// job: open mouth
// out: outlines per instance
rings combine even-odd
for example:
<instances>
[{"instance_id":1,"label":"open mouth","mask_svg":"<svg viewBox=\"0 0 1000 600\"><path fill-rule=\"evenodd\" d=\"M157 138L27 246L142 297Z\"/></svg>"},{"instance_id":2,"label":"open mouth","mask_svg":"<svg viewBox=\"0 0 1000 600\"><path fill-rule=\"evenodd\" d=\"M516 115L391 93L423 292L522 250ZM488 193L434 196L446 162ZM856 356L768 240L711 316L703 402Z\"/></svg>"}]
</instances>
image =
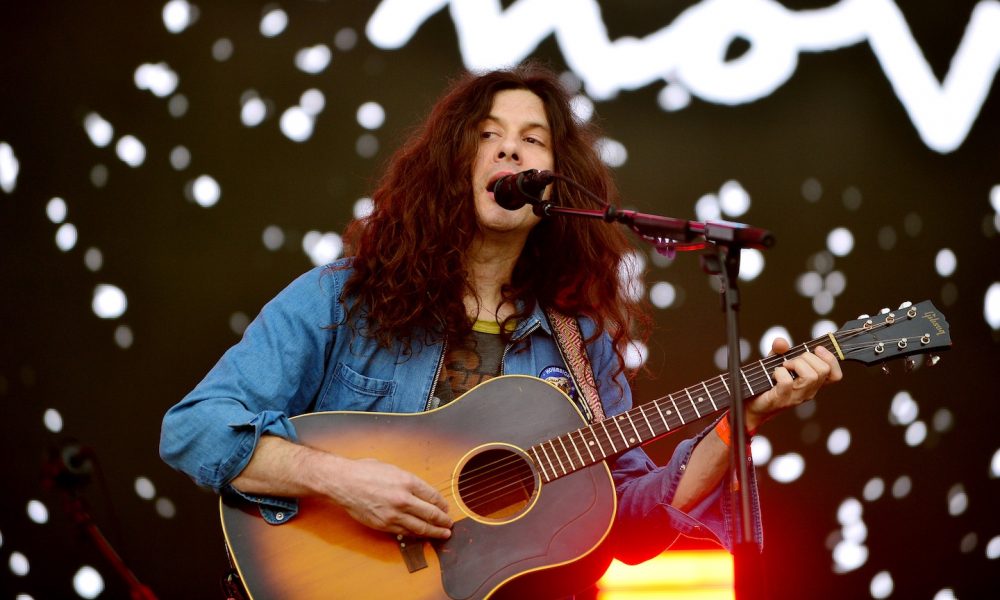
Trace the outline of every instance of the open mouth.
<instances>
[{"instance_id":1,"label":"open mouth","mask_svg":"<svg viewBox=\"0 0 1000 600\"><path fill-rule=\"evenodd\" d=\"M486 186L486 190L491 193L492 193L497 182L502 178L508 175L513 175L514 173L510 171L501 171L491 176Z\"/></svg>"}]
</instances>

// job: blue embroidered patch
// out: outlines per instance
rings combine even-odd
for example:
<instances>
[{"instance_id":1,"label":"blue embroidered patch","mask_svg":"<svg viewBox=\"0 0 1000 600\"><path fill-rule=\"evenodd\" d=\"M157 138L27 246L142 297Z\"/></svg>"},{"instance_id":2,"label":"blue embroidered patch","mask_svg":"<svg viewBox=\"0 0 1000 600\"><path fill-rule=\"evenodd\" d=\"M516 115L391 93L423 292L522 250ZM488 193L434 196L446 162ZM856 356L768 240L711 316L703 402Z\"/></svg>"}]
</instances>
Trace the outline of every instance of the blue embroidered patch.
<instances>
[{"instance_id":1,"label":"blue embroidered patch","mask_svg":"<svg viewBox=\"0 0 1000 600\"><path fill-rule=\"evenodd\" d=\"M572 378L567 370L562 367L553 365L544 368L540 373L538 377L553 385L559 389L573 400L577 400L577 391L573 382Z\"/></svg>"}]
</instances>

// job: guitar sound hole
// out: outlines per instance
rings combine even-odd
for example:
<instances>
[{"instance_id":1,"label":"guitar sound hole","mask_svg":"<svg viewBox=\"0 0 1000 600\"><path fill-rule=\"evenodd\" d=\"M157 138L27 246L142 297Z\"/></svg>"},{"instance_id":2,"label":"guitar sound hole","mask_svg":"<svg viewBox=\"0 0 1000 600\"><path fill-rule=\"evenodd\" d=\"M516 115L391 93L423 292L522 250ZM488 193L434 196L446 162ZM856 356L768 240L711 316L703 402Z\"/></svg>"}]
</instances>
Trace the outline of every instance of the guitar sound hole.
<instances>
[{"instance_id":1,"label":"guitar sound hole","mask_svg":"<svg viewBox=\"0 0 1000 600\"><path fill-rule=\"evenodd\" d=\"M463 466L458 479L458 489L461 500L472 513L485 518L494 519L505 519L516 515L527 507L535 490L535 474L527 462L521 455L506 449L488 449L474 456Z\"/></svg>"}]
</instances>

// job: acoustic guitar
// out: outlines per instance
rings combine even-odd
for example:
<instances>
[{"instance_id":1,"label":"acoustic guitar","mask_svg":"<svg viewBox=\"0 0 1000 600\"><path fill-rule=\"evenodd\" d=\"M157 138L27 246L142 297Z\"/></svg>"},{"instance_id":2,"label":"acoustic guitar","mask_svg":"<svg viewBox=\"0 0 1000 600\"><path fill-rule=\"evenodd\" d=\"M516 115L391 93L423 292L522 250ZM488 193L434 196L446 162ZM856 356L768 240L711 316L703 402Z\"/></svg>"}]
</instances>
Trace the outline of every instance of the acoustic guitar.
<instances>
[{"instance_id":1,"label":"acoustic guitar","mask_svg":"<svg viewBox=\"0 0 1000 600\"><path fill-rule=\"evenodd\" d=\"M281 525L267 525L254 505L224 501L219 505L226 542L248 595L254 599L373 599L396 598L465 600L502 597L535 598L570 594L599 578L611 560L601 543L608 537L616 513L616 494L607 460L693 422L717 416L729 406L733 385L741 385L746 399L774 387L772 372L783 360L823 346L841 359L873 364L951 347L947 320L929 301L847 323L840 330L791 348L785 355L768 357L742 366L737 383L721 374L596 423L588 424L570 399L554 386L530 376L508 375L489 380L441 408L418 414L343 412L312 413L293 418L301 443L351 458L375 458L410 471L436 487L448 502L455 527L446 542L394 536L362 526L329 500L303 497L296 517Z\"/></svg>"}]
</instances>

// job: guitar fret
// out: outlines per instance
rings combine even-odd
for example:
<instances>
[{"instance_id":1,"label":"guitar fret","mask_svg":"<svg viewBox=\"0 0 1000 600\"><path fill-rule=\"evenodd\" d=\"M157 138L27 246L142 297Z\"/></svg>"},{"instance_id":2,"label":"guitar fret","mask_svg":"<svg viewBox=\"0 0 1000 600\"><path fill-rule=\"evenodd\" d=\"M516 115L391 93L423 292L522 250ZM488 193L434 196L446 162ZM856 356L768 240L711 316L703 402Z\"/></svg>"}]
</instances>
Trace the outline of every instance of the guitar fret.
<instances>
[{"instance_id":1,"label":"guitar fret","mask_svg":"<svg viewBox=\"0 0 1000 600\"><path fill-rule=\"evenodd\" d=\"M625 413L627 417L631 426L637 437L640 442L643 440L635 425L631 415L632 410ZM629 445L636 443L633 439L629 439L628 442Z\"/></svg>"},{"instance_id":2,"label":"guitar fret","mask_svg":"<svg viewBox=\"0 0 1000 600\"><path fill-rule=\"evenodd\" d=\"M597 442L597 449L601 451L601 458L607 457L608 453L604 450L604 446L601 445L601 438L597 437L597 430L592 424L590 428L594 435L594 441ZM603 428L603 421L601 425Z\"/></svg>"},{"instance_id":3,"label":"guitar fret","mask_svg":"<svg viewBox=\"0 0 1000 600\"><path fill-rule=\"evenodd\" d=\"M654 434L654 429L650 422L646 416L644 410L643 405L640 405L639 409L642 416L645 421L651 436Z\"/></svg>"},{"instance_id":4,"label":"guitar fret","mask_svg":"<svg viewBox=\"0 0 1000 600\"><path fill-rule=\"evenodd\" d=\"M551 481L551 479L548 475L545 470L544 465L539 456L536 447L533 447L530 449L534 456L536 464L542 473L543 477L545 477L546 482Z\"/></svg>"},{"instance_id":5,"label":"guitar fret","mask_svg":"<svg viewBox=\"0 0 1000 600\"><path fill-rule=\"evenodd\" d=\"M771 387L774 387L775 385L768 372L761 359L757 362L760 364L762 370L767 378L769 383Z\"/></svg>"},{"instance_id":6,"label":"guitar fret","mask_svg":"<svg viewBox=\"0 0 1000 600\"><path fill-rule=\"evenodd\" d=\"M722 374L721 376L721 373L718 377L723 384L725 388L728 395L732 396L732 394Z\"/></svg>"},{"instance_id":7,"label":"guitar fret","mask_svg":"<svg viewBox=\"0 0 1000 600\"><path fill-rule=\"evenodd\" d=\"M586 463L581 454L576 443L572 437L572 431L569 435L569 440L573 448L577 454L579 459L581 463L581 467L585 466ZM582 439L582 433L581 436Z\"/></svg>"},{"instance_id":8,"label":"guitar fret","mask_svg":"<svg viewBox=\"0 0 1000 600\"><path fill-rule=\"evenodd\" d=\"M703 381L701 384L705 391L713 406L717 411L718 409L713 397L707 387L706 383Z\"/></svg>"},{"instance_id":9,"label":"guitar fret","mask_svg":"<svg viewBox=\"0 0 1000 600\"><path fill-rule=\"evenodd\" d=\"M567 461L570 465L570 471L575 470L576 467L573 465L571 455L566 449L566 448L561 436L558 439L563 450L563 452L566 457Z\"/></svg>"},{"instance_id":10,"label":"guitar fret","mask_svg":"<svg viewBox=\"0 0 1000 600\"><path fill-rule=\"evenodd\" d=\"M614 452L617 453L617 448L614 443L613 439L608 431L604 421L601 421L601 425L604 430L607 437L608 441L611 445Z\"/></svg>"},{"instance_id":11,"label":"guitar fret","mask_svg":"<svg viewBox=\"0 0 1000 600\"><path fill-rule=\"evenodd\" d=\"M689 401L697 416L699 418L701 417L700 412L696 404L690 396L688 393L688 397ZM686 388L685 391L686 393Z\"/></svg>"},{"instance_id":12,"label":"guitar fret","mask_svg":"<svg viewBox=\"0 0 1000 600\"><path fill-rule=\"evenodd\" d=\"M583 441L592 462L597 462L589 446L595 442L592 441L588 443L584 437L583 430L580 430L580 436ZM589 428L593 436L593 431L589 426Z\"/></svg>"},{"instance_id":13,"label":"guitar fret","mask_svg":"<svg viewBox=\"0 0 1000 600\"><path fill-rule=\"evenodd\" d=\"M653 402L654 406L656 407L657 411L667 430L667 432L671 430L670 426L662 412L659 405L659 400Z\"/></svg>"},{"instance_id":14,"label":"guitar fret","mask_svg":"<svg viewBox=\"0 0 1000 600\"><path fill-rule=\"evenodd\" d=\"M741 368L740 372L743 377L744 380L747 385L749 392L750 390L750 395L754 395L754 391L753 388L748 379L744 371Z\"/></svg>"},{"instance_id":15,"label":"guitar fret","mask_svg":"<svg viewBox=\"0 0 1000 600\"><path fill-rule=\"evenodd\" d=\"M614 423L619 432L623 445L627 445L626 437L618 421L624 417L620 416L614 419Z\"/></svg>"},{"instance_id":16,"label":"guitar fret","mask_svg":"<svg viewBox=\"0 0 1000 600\"><path fill-rule=\"evenodd\" d=\"M557 472L552 463L543 443L541 446L542 451L548 462L552 473L553 477L557 476Z\"/></svg>"},{"instance_id":17,"label":"guitar fret","mask_svg":"<svg viewBox=\"0 0 1000 600\"><path fill-rule=\"evenodd\" d=\"M668 394L668 397L673 405L676 413L681 421L682 424L686 424L685 420L684 420L683 416L677 407L676 403L672 397L672 395Z\"/></svg>"},{"instance_id":18,"label":"guitar fret","mask_svg":"<svg viewBox=\"0 0 1000 600\"><path fill-rule=\"evenodd\" d=\"M549 440L548 443L552 449L552 453L556 458L559 465L563 472L563 475L567 474L567 470L563 464L558 452L552 440ZM544 443L543 448L544 450Z\"/></svg>"}]
</instances>

